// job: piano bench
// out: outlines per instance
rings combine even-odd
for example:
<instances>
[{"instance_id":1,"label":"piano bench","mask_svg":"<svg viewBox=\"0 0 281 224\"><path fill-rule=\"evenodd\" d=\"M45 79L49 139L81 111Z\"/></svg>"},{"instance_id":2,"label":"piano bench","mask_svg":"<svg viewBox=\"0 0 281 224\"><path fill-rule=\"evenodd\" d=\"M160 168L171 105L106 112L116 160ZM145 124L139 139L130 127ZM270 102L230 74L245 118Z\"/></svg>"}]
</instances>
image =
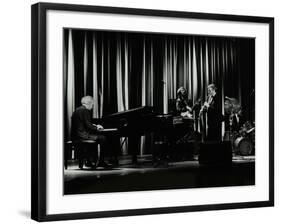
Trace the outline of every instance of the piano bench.
<instances>
[{"instance_id":1,"label":"piano bench","mask_svg":"<svg viewBox=\"0 0 281 224\"><path fill-rule=\"evenodd\" d=\"M84 159L86 159L89 153L89 148L97 147L97 158L96 163L98 162L99 158L99 154L98 144L96 141L92 140L78 140L76 141L68 141L65 143L64 160L64 166L66 170L68 167L68 158L71 157L71 151L74 150L77 155L79 163L79 168L82 169L83 169L84 161Z\"/></svg>"}]
</instances>

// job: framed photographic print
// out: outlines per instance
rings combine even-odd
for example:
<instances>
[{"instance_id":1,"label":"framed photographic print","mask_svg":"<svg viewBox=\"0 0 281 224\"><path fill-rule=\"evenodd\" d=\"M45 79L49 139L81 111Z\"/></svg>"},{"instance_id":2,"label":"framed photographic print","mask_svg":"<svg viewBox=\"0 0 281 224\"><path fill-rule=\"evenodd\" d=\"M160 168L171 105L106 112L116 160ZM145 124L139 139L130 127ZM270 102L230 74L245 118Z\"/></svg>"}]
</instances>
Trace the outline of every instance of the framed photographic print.
<instances>
[{"instance_id":1,"label":"framed photographic print","mask_svg":"<svg viewBox=\"0 0 281 224\"><path fill-rule=\"evenodd\" d=\"M32 218L38 221L45 221L152 214L255 207L274 206L274 22L274 18L172 11L47 3L39 3L32 6Z\"/></svg>"}]
</instances>

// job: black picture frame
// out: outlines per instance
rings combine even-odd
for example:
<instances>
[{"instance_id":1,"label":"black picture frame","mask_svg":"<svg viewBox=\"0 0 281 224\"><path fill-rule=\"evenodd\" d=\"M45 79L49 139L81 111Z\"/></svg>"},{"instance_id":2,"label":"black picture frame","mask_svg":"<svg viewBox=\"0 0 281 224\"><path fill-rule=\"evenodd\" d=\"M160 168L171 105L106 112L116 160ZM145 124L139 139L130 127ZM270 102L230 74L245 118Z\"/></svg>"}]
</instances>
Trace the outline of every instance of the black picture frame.
<instances>
[{"instance_id":1,"label":"black picture frame","mask_svg":"<svg viewBox=\"0 0 281 224\"><path fill-rule=\"evenodd\" d=\"M170 11L143 9L110 7L66 4L42 3L32 4L32 12L31 23L32 27L31 34L31 55L32 63L31 68L32 84L31 114L32 140L31 171L32 175L31 192L32 192L31 205L31 218L38 221L46 221L78 219L106 217L141 215L151 214L172 213L199 211L259 207L274 206L274 18L266 17L262 17L201 13L177 11ZM47 114L46 95L46 41L47 36L46 29L46 14L48 10L67 11L72 11L84 13L107 13L116 14L160 17L168 17L185 18L235 22L242 22L268 24L269 28L269 106L269 119L268 123L269 127L269 191L269 200L265 201L203 205L150 208L141 208L137 209L75 213L59 214L54 214L50 215L46 213L46 191L47 193L46 184L46 129L47 123L46 118Z\"/></svg>"}]
</instances>

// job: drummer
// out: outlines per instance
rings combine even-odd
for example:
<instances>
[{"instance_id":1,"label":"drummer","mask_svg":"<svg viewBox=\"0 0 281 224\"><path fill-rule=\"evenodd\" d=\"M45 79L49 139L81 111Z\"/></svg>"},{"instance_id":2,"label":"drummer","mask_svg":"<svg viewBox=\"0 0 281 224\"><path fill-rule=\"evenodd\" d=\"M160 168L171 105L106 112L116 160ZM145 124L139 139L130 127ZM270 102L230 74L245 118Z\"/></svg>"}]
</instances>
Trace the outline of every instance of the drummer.
<instances>
[{"instance_id":1,"label":"drummer","mask_svg":"<svg viewBox=\"0 0 281 224\"><path fill-rule=\"evenodd\" d=\"M236 132L240 132L239 131L244 123L243 117L242 114L242 108L240 107L233 111L233 113L229 116L231 116L230 119L232 119L232 131Z\"/></svg>"},{"instance_id":2,"label":"drummer","mask_svg":"<svg viewBox=\"0 0 281 224\"><path fill-rule=\"evenodd\" d=\"M241 129L242 125L244 122L242 114L242 109L240 104L238 100L234 98L231 98L226 96L224 105L226 116L225 115L226 129L238 134L239 130Z\"/></svg>"}]
</instances>

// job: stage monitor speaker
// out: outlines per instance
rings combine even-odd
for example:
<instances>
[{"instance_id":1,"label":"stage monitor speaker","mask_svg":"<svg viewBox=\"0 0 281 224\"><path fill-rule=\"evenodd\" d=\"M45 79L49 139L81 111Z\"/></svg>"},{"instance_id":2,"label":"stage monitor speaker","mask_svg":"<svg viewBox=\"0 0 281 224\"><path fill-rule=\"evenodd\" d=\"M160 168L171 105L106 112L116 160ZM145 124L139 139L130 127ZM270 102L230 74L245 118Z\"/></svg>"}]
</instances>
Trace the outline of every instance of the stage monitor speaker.
<instances>
[{"instance_id":1,"label":"stage monitor speaker","mask_svg":"<svg viewBox=\"0 0 281 224\"><path fill-rule=\"evenodd\" d=\"M231 165L232 163L232 155L231 142L229 141L224 141L222 142L209 142L201 143L200 145L199 158L199 162L200 164L213 165Z\"/></svg>"}]
</instances>

